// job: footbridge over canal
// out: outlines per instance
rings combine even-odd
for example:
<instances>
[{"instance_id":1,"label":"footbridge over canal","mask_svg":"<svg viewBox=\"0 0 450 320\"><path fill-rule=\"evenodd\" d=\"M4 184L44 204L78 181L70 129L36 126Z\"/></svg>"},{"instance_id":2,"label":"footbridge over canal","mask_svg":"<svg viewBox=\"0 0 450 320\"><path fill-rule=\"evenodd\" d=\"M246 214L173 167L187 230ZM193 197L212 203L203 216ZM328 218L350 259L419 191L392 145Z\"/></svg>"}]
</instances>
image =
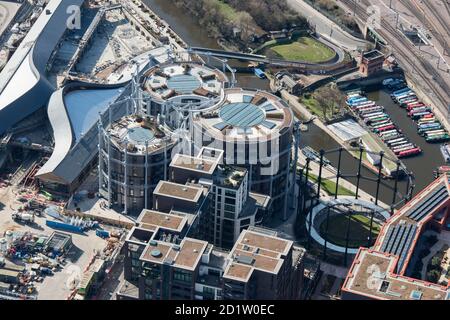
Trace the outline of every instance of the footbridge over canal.
<instances>
[{"instance_id":1,"label":"footbridge over canal","mask_svg":"<svg viewBox=\"0 0 450 320\"><path fill-rule=\"evenodd\" d=\"M345 51L338 47L330 45L330 46L336 53L334 58L329 61L318 63L311 63L303 61L293 61L269 58L267 56L249 53L234 52L216 49L197 47L192 47L188 48L189 52L205 56L211 56L226 59L235 59L243 61L250 61L273 66L275 67L294 68L304 72L310 72L331 73L336 70L343 68L348 64L352 64L352 61L346 61L345 56Z\"/></svg>"}]
</instances>

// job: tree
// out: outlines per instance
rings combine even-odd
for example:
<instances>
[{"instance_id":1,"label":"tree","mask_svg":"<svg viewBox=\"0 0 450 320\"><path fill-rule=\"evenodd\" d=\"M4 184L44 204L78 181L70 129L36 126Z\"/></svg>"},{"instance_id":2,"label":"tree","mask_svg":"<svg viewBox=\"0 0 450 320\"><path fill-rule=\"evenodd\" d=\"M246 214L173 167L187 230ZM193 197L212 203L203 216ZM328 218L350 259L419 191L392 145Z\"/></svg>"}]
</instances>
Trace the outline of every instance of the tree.
<instances>
[{"instance_id":1,"label":"tree","mask_svg":"<svg viewBox=\"0 0 450 320\"><path fill-rule=\"evenodd\" d=\"M431 282L435 283L439 280L440 274L440 272L438 270L434 269L427 272L427 280Z\"/></svg>"},{"instance_id":2,"label":"tree","mask_svg":"<svg viewBox=\"0 0 450 320\"><path fill-rule=\"evenodd\" d=\"M431 261L431 267L432 265L433 269L437 269L440 268L441 262L441 258L438 256L434 256Z\"/></svg>"},{"instance_id":3,"label":"tree","mask_svg":"<svg viewBox=\"0 0 450 320\"><path fill-rule=\"evenodd\" d=\"M345 98L343 95L335 85L331 85L329 86L321 87L314 92L314 97L322 109L323 115L325 120L328 120L328 116L329 114L333 115L335 110L339 110L344 107L345 102Z\"/></svg>"},{"instance_id":4,"label":"tree","mask_svg":"<svg viewBox=\"0 0 450 320\"><path fill-rule=\"evenodd\" d=\"M237 24L241 31L241 39L245 41L249 41L251 34L252 36L252 29L251 27L254 23L253 19L250 14L246 12L241 11L237 13L236 20L235 20Z\"/></svg>"},{"instance_id":5,"label":"tree","mask_svg":"<svg viewBox=\"0 0 450 320\"><path fill-rule=\"evenodd\" d=\"M305 27L307 23L306 19L289 7L286 0L226 0L227 3L238 11L243 11L247 12L252 16L254 20L263 30L267 31L280 30L284 28L288 28L294 24Z\"/></svg>"}]
</instances>

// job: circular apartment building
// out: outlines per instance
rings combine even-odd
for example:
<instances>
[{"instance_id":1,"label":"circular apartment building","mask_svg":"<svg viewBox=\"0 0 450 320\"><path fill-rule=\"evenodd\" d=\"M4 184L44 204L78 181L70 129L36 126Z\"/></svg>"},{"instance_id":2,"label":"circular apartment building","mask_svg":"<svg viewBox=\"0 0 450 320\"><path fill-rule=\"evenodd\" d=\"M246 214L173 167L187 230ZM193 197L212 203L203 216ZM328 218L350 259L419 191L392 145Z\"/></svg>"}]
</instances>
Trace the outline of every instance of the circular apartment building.
<instances>
[{"instance_id":1,"label":"circular apartment building","mask_svg":"<svg viewBox=\"0 0 450 320\"><path fill-rule=\"evenodd\" d=\"M149 99L147 106L147 114L156 116L160 115L161 121L171 129L175 129L180 127L183 118L189 114L189 112L203 110L213 106L223 99L223 89L229 86L229 82L227 76L219 70L198 62L190 61L186 62L175 62L154 66L145 72L142 86Z\"/></svg>"},{"instance_id":2,"label":"circular apartment building","mask_svg":"<svg viewBox=\"0 0 450 320\"><path fill-rule=\"evenodd\" d=\"M195 114L193 118L192 139L196 148L207 146L224 150L224 160L227 164L245 166L250 171L249 180L252 191L270 195L272 202L272 210L276 212L283 211L286 206L286 198L288 190L288 180L291 156L291 152L294 117L291 111L281 99L264 91L235 88L224 90L224 99L213 107Z\"/></svg>"},{"instance_id":3,"label":"circular apartment building","mask_svg":"<svg viewBox=\"0 0 450 320\"><path fill-rule=\"evenodd\" d=\"M127 214L136 215L140 213L143 208L152 208L152 192L160 180L167 180L168 169L171 159L171 153L176 141L159 125L154 117L132 115L121 118L105 128L101 127L99 133L99 171L100 177L99 181L100 193L107 199L110 206L120 209Z\"/></svg>"}]
</instances>

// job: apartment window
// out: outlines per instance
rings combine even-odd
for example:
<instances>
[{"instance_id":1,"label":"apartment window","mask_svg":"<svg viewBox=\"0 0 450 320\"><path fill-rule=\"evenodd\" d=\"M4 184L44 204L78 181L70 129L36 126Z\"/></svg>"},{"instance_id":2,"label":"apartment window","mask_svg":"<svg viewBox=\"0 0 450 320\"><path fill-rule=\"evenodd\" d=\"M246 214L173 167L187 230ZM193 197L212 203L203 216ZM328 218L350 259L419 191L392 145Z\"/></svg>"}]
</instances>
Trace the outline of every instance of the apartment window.
<instances>
[{"instance_id":1,"label":"apartment window","mask_svg":"<svg viewBox=\"0 0 450 320\"><path fill-rule=\"evenodd\" d=\"M251 219L249 218L247 219L243 219L240 224L242 226L240 227L244 226L248 226L250 223Z\"/></svg>"},{"instance_id":2,"label":"apartment window","mask_svg":"<svg viewBox=\"0 0 450 320\"><path fill-rule=\"evenodd\" d=\"M205 286L204 288L203 286L203 294L205 298L214 299L215 289L211 288Z\"/></svg>"},{"instance_id":3,"label":"apartment window","mask_svg":"<svg viewBox=\"0 0 450 320\"><path fill-rule=\"evenodd\" d=\"M153 282L153 280L149 279L145 279L145 285L149 287L151 287Z\"/></svg>"},{"instance_id":4,"label":"apartment window","mask_svg":"<svg viewBox=\"0 0 450 320\"><path fill-rule=\"evenodd\" d=\"M153 298L153 297L151 293L147 293L146 291L145 295L145 299L148 300L152 300Z\"/></svg>"},{"instance_id":5,"label":"apartment window","mask_svg":"<svg viewBox=\"0 0 450 320\"><path fill-rule=\"evenodd\" d=\"M192 281L192 276L191 272L186 271L182 270L175 270L173 274L173 278L176 282L177 281L188 283L191 283Z\"/></svg>"},{"instance_id":6,"label":"apartment window","mask_svg":"<svg viewBox=\"0 0 450 320\"><path fill-rule=\"evenodd\" d=\"M132 259L132 266L135 267L140 267L140 261L136 259Z\"/></svg>"},{"instance_id":7,"label":"apartment window","mask_svg":"<svg viewBox=\"0 0 450 320\"><path fill-rule=\"evenodd\" d=\"M234 198L227 198L229 197L225 198L225 202L226 204L235 205L236 201L236 199Z\"/></svg>"},{"instance_id":8,"label":"apartment window","mask_svg":"<svg viewBox=\"0 0 450 320\"><path fill-rule=\"evenodd\" d=\"M235 217L235 212L229 213L231 212L225 212L224 215L224 217L230 219L234 219Z\"/></svg>"},{"instance_id":9,"label":"apartment window","mask_svg":"<svg viewBox=\"0 0 450 320\"><path fill-rule=\"evenodd\" d=\"M224 209L227 211L235 212L235 206L233 205L225 205Z\"/></svg>"},{"instance_id":10,"label":"apartment window","mask_svg":"<svg viewBox=\"0 0 450 320\"><path fill-rule=\"evenodd\" d=\"M234 197L236 196L236 192L234 191L232 191L226 190L225 193L226 196Z\"/></svg>"}]
</instances>

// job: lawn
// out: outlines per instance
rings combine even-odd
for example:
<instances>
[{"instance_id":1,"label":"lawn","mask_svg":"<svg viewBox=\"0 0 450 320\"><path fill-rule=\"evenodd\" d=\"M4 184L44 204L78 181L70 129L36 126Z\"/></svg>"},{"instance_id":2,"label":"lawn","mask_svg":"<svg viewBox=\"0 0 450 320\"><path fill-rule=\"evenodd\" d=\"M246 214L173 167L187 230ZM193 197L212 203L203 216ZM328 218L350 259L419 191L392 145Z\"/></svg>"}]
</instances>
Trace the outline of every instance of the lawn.
<instances>
[{"instance_id":1,"label":"lawn","mask_svg":"<svg viewBox=\"0 0 450 320\"><path fill-rule=\"evenodd\" d=\"M368 235L370 228L370 216L366 216L361 214L350 215L349 243L348 243L350 248L357 248L361 246L367 246ZM328 224L328 241L337 245L345 246L346 242L346 234L348 221L348 217L342 214L331 216ZM372 229L372 240L375 241L381 226L374 221ZM325 236L327 224L325 219L320 226L320 233L324 238Z\"/></svg>"},{"instance_id":2,"label":"lawn","mask_svg":"<svg viewBox=\"0 0 450 320\"><path fill-rule=\"evenodd\" d=\"M228 20L233 21L235 20L236 16L236 10L226 3L222 1L218 0L213 1L216 2L219 6L221 14Z\"/></svg>"},{"instance_id":3,"label":"lawn","mask_svg":"<svg viewBox=\"0 0 450 320\"><path fill-rule=\"evenodd\" d=\"M303 61L315 63L329 60L333 58L335 54L333 50L325 45L314 39L309 37L301 37L296 40L288 44L281 44L270 47L267 51L267 56L273 55L286 60L295 61Z\"/></svg>"},{"instance_id":4,"label":"lawn","mask_svg":"<svg viewBox=\"0 0 450 320\"><path fill-rule=\"evenodd\" d=\"M303 103L307 108L310 112L319 117L323 117L323 111L316 99L311 95L308 98L304 97L301 98L301 103Z\"/></svg>"},{"instance_id":5,"label":"lawn","mask_svg":"<svg viewBox=\"0 0 450 320\"><path fill-rule=\"evenodd\" d=\"M335 195L336 185L335 181L328 179L322 179L321 184L321 189L328 193L330 195ZM338 190L338 195L347 196L355 196L355 193L339 185ZM318 181L318 176L314 175L310 173L309 176L309 180L313 181L315 183L319 182Z\"/></svg>"},{"instance_id":6,"label":"lawn","mask_svg":"<svg viewBox=\"0 0 450 320\"><path fill-rule=\"evenodd\" d=\"M319 104L319 102L315 99L313 94L308 94L308 95L301 96L299 101L314 115L316 115L320 120L325 121L334 117L335 113L339 111L337 108L332 109L327 107L326 112L326 117L324 117L323 107Z\"/></svg>"}]
</instances>

